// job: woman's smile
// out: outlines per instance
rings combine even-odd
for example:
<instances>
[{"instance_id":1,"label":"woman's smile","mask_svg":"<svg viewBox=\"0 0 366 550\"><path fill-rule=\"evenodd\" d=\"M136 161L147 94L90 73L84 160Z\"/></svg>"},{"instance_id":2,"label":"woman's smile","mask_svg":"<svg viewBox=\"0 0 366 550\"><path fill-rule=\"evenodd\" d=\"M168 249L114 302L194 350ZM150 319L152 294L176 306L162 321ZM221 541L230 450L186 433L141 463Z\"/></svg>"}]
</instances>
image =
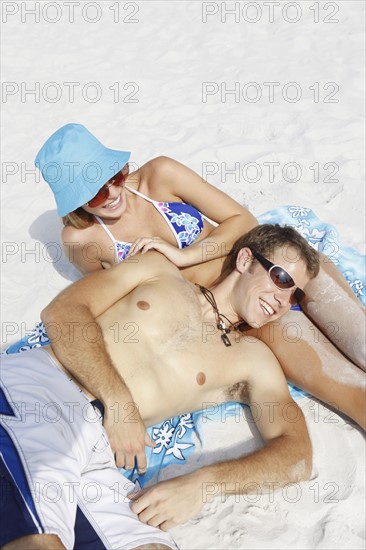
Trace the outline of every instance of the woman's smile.
<instances>
[{"instance_id":1,"label":"woman's smile","mask_svg":"<svg viewBox=\"0 0 366 550\"><path fill-rule=\"evenodd\" d=\"M122 193L121 193L111 202L110 202L101 208L111 210L116 210L122 203Z\"/></svg>"}]
</instances>

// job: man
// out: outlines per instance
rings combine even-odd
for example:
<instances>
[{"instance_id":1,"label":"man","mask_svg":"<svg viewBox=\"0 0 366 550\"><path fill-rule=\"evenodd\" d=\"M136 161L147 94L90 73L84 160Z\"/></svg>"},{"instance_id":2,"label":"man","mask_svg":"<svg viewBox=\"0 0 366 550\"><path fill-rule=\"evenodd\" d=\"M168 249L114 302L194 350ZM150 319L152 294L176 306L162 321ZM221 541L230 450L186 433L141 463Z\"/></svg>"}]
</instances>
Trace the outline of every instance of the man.
<instances>
[{"instance_id":1,"label":"man","mask_svg":"<svg viewBox=\"0 0 366 550\"><path fill-rule=\"evenodd\" d=\"M237 242L228 258L220 281L211 290L188 283L176 267L158 253L151 252L103 272L98 272L75 283L63 291L41 314L53 344L47 352L39 349L20 356L7 356L3 364L4 400L2 408L2 428L5 443L3 471L11 493L7 507L12 510L12 519L20 524L20 508L23 515L22 530L9 526L5 548L80 548L85 544L95 548L145 548L174 547L174 542L164 531L196 514L202 508L204 485L215 483L222 494L245 490L247 485L274 483L278 486L308 478L311 471L311 445L302 413L291 399L283 373L273 354L263 343L242 337L236 329L245 323L257 328L284 315L303 294L301 289L318 271L318 255L294 229L263 225L255 228ZM140 472L146 469L145 445L153 445L146 432L146 427L173 416L200 409L205 402L224 402L234 400L256 406L255 421L265 443L263 448L246 457L205 467L190 474L166 481L129 497L133 500L132 509L126 496L131 490L115 466L113 452L117 466L132 468L136 459ZM104 427L109 438L108 442L92 402L96 397L104 407Z\"/></svg>"}]
</instances>

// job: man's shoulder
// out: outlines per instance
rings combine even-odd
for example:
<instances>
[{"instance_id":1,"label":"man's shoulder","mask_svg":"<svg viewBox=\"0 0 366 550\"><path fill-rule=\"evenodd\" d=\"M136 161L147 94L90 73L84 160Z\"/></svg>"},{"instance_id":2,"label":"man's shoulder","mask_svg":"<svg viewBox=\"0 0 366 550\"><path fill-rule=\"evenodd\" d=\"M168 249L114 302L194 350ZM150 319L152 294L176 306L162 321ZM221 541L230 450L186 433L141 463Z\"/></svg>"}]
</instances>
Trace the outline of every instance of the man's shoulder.
<instances>
[{"instance_id":1,"label":"man's shoulder","mask_svg":"<svg viewBox=\"0 0 366 550\"><path fill-rule=\"evenodd\" d=\"M243 352L245 355L245 357L254 359L259 360L266 360L270 362L274 359L277 361L273 353L266 343L265 343L256 337L248 334L245 332L236 332L238 333L233 333L234 335L237 352L238 356L243 356Z\"/></svg>"},{"instance_id":2,"label":"man's shoulder","mask_svg":"<svg viewBox=\"0 0 366 550\"><path fill-rule=\"evenodd\" d=\"M250 396L258 392L281 392L287 387L285 377L281 367L276 357L269 347L263 342L252 336L248 336L244 333L236 341L237 382L230 389L229 394L237 394L238 401L246 401Z\"/></svg>"}]
</instances>

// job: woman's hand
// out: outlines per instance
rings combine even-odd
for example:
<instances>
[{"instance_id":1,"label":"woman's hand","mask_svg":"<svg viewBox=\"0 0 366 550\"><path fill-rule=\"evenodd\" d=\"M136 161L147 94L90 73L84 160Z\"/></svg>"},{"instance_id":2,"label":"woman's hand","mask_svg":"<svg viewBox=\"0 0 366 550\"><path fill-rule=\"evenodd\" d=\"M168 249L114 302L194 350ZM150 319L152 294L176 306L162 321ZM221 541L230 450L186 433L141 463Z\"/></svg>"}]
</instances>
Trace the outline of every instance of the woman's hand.
<instances>
[{"instance_id":1,"label":"woman's hand","mask_svg":"<svg viewBox=\"0 0 366 550\"><path fill-rule=\"evenodd\" d=\"M187 257L184 251L158 237L144 237L136 240L132 245L126 259L131 257L138 253L145 254L149 250L154 250L158 251L164 255L173 263L178 267L184 267L189 264L187 262Z\"/></svg>"}]
</instances>

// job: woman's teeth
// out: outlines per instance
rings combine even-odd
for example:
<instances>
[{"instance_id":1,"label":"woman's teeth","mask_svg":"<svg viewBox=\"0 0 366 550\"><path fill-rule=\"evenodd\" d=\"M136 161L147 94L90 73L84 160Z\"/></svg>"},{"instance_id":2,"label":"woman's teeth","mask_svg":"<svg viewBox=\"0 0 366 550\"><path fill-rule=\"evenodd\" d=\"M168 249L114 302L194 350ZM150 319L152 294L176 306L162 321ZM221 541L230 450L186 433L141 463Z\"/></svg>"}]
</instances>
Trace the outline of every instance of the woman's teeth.
<instances>
[{"instance_id":1,"label":"woman's teeth","mask_svg":"<svg viewBox=\"0 0 366 550\"><path fill-rule=\"evenodd\" d=\"M120 199L120 196L118 196L115 200L107 205L104 206L104 208L108 208L107 209L115 207L119 203Z\"/></svg>"},{"instance_id":2,"label":"woman's teeth","mask_svg":"<svg viewBox=\"0 0 366 550\"><path fill-rule=\"evenodd\" d=\"M274 314L275 312L273 308L266 302L260 298L259 300L263 310L265 311L265 314L269 316Z\"/></svg>"}]
</instances>

